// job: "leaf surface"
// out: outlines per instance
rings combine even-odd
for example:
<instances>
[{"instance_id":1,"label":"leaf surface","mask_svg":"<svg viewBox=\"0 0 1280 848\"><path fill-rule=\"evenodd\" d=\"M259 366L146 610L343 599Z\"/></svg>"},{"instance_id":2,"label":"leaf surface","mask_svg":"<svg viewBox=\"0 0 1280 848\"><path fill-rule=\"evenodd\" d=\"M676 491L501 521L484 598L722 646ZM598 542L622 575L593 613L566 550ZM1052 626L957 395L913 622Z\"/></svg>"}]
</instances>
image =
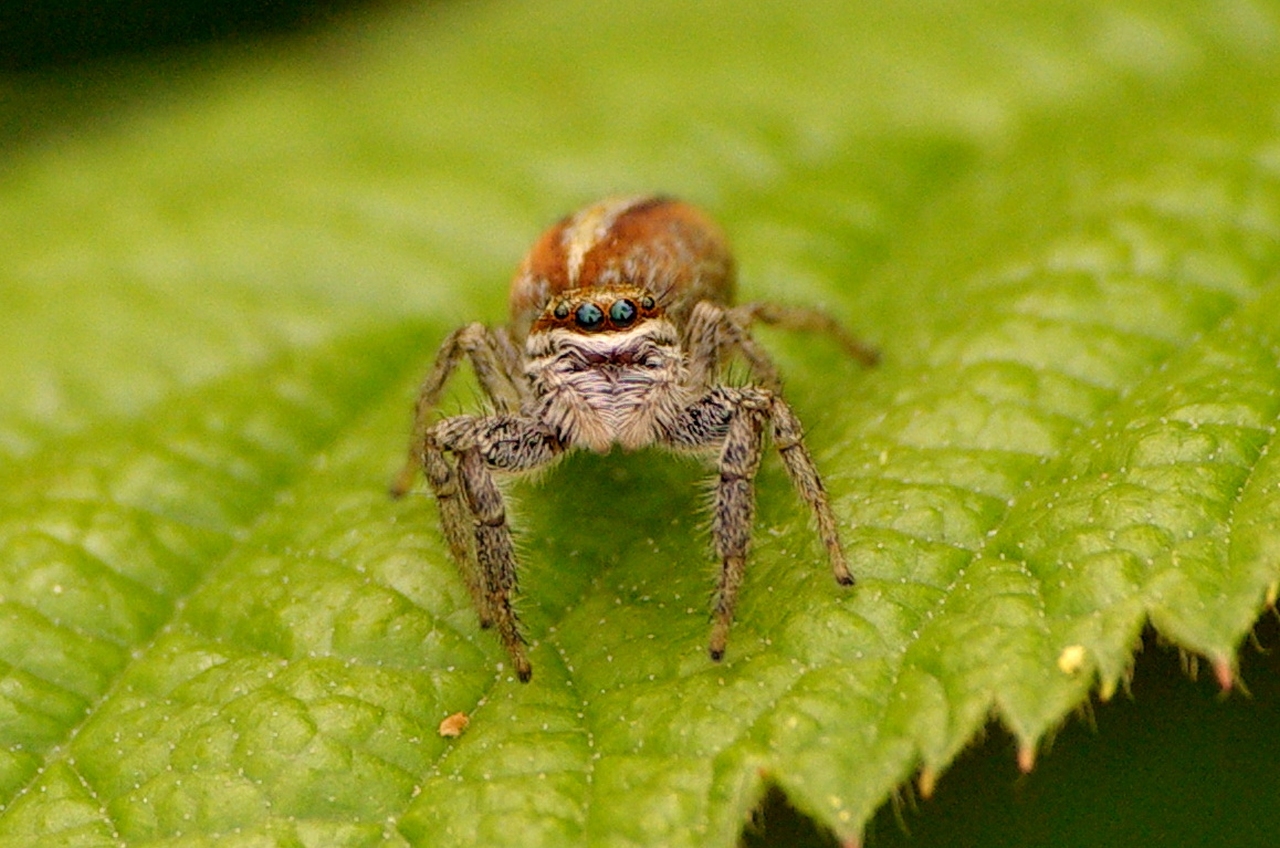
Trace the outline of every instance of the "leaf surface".
<instances>
[{"instance_id":1,"label":"leaf surface","mask_svg":"<svg viewBox=\"0 0 1280 848\"><path fill-rule=\"evenodd\" d=\"M1094 688L1121 684L1145 624L1231 679L1239 646L1280 579L1280 472L1272 453L1280 391L1280 144L1276 131L1277 18L1269 7L1226 2L1212 18L1189 4L705 4L545 2L391 10L255 55L202 54L170 78L167 66L124 68L131 104L77 131L11 145L0 186L4 308L0 323L0 843L68 845L470 845L732 845L768 785L847 839L918 771L931 782L993 717L1013 733L1026 758ZM762 468L752 560L725 662L708 661L705 466L660 454L575 456L539 478L511 484L534 682L515 683L493 635L480 630L424 496L391 503L383 488L402 453L413 391L442 335L467 320L501 321L505 279L542 225L599 194L661 189L701 202L723 221L738 249L745 297L827 306L884 351L883 365L864 372L826 341L766 331L833 497L859 586L838 588L776 458ZM461 378L444 411L473 410L479 393ZM472 720L461 738L441 738L438 722L460 711Z\"/></svg>"}]
</instances>

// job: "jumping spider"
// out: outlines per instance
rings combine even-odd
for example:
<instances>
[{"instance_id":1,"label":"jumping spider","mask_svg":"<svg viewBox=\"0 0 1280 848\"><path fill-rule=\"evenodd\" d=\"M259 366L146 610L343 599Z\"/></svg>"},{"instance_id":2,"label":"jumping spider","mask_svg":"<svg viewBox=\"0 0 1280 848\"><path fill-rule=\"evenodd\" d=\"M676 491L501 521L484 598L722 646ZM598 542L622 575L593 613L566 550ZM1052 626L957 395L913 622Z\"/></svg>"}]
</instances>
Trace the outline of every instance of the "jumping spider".
<instances>
[{"instance_id":1,"label":"jumping spider","mask_svg":"<svg viewBox=\"0 0 1280 848\"><path fill-rule=\"evenodd\" d=\"M755 508L753 488L767 427L795 488L812 512L838 584L852 585L828 496L804 442L801 424L781 395L778 371L748 330L754 321L829 333L854 357L870 366L878 356L822 311L760 303L733 306L735 263L718 228L696 208L665 197L608 198L562 220L540 237L518 270L510 289L511 324L494 329L472 322L447 336L418 394L408 460L392 486L393 496L403 496L422 467L438 504L445 537L485 628L494 625L521 681L529 681L532 672L511 600L517 585L517 566L503 501L493 473L523 472L546 466L573 448L632 451L650 445L718 454L711 532L721 564L714 596L710 657L722 658L743 576ZM447 381L465 354L494 413L431 420ZM745 361L752 383L738 386L723 383L725 359L736 354Z\"/></svg>"}]
</instances>

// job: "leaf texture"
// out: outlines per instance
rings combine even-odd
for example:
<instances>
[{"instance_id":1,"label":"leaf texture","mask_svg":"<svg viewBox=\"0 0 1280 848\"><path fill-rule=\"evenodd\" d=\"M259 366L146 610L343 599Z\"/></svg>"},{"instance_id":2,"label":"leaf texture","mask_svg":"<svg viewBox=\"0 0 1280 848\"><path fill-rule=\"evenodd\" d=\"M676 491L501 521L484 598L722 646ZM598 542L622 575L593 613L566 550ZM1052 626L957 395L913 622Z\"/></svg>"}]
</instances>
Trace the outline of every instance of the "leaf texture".
<instances>
[{"instance_id":1,"label":"leaf texture","mask_svg":"<svg viewBox=\"0 0 1280 848\"><path fill-rule=\"evenodd\" d=\"M1212 21L1181 4L805 4L593 5L545 3L388 10L257 58L208 54L177 83L144 66L127 70L137 111L9 153L1 197L0 546L0 845L732 845L769 785L846 840L907 780L933 781L993 718L1015 736L1025 762L1092 690L1122 685L1144 625L1233 680L1238 648L1280 583L1280 473L1271 450L1280 403L1280 139L1274 121L1280 28L1268 7L1226 2ZM708 661L705 466L659 455L574 456L541 477L510 485L522 561L520 611L531 639L534 682L516 683L492 634L480 630L424 496L391 503L383 487L402 452L412 392L444 333L467 320L501 321L503 282L541 225L597 194L660 189L698 200L721 219L738 247L745 297L825 305L882 348L885 362L871 373L841 359L831 343L766 331L833 497L859 585L838 588L778 462L764 463L751 564L725 662ZM444 412L474 410L479 393L462 377ZM440 720L461 711L471 723L456 740L438 734Z\"/></svg>"}]
</instances>

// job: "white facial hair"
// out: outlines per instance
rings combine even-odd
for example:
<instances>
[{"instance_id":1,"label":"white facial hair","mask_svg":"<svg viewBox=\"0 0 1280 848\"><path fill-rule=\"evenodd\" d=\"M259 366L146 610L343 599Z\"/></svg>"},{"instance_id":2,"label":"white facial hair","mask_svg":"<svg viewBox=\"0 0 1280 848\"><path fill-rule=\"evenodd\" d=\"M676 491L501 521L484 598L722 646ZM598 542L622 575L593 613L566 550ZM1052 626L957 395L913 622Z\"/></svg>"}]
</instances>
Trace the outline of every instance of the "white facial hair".
<instances>
[{"instance_id":1,"label":"white facial hair","mask_svg":"<svg viewBox=\"0 0 1280 848\"><path fill-rule=\"evenodd\" d=\"M597 452L608 452L614 445L632 451L659 441L679 412L691 402L683 357L674 325L665 318L655 318L623 331L588 333L561 328L530 334L527 345L529 360L527 373L539 402L537 416L553 428L567 445L581 446Z\"/></svg>"}]
</instances>

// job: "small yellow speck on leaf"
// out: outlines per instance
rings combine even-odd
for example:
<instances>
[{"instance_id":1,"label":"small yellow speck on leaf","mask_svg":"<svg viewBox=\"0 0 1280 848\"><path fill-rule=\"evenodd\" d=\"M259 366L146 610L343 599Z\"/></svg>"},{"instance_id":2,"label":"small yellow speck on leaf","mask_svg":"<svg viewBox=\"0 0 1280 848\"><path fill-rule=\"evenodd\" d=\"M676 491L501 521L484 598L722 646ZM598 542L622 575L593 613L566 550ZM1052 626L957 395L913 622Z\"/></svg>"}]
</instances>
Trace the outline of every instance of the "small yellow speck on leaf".
<instances>
[{"instance_id":1,"label":"small yellow speck on leaf","mask_svg":"<svg viewBox=\"0 0 1280 848\"><path fill-rule=\"evenodd\" d=\"M1079 672L1084 666L1086 655L1086 649L1081 645L1075 644L1067 646L1063 649L1057 660L1057 666L1064 674L1073 675Z\"/></svg>"}]
</instances>

